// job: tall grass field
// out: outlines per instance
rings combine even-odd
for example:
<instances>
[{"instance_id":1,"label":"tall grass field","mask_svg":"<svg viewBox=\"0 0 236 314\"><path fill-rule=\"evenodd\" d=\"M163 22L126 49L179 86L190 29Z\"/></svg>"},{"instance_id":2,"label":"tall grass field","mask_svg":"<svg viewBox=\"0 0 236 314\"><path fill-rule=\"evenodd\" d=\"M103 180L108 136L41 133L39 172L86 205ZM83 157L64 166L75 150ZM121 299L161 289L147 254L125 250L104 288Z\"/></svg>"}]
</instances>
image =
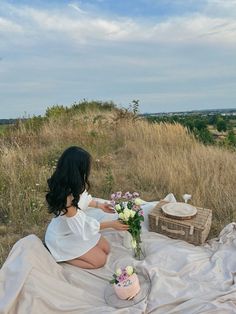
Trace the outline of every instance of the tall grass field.
<instances>
[{"instance_id":1,"label":"tall grass field","mask_svg":"<svg viewBox=\"0 0 236 314\"><path fill-rule=\"evenodd\" d=\"M53 171L58 158L65 148L72 145L78 145L89 151L93 157L93 161L90 180L92 195L108 199L112 191L138 191L144 200L159 200L169 193L174 193L178 200L182 201L182 194L188 193L192 195L191 203L197 206L213 209L213 220L209 238L215 237L225 225L236 219L236 153L219 147L205 146L197 141L184 127L178 124L152 124L147 121L129 113L110 108L104 110L94 109L82 110L69 115L65 113L51 116L44 120L30 123L23 122L1 134L0 139L0 266L4 262L13 244L19 239L29 234L33 233L43 238L46 227L51 217L47 212L47 207L45 201L45 194L47 190L47 180Z\"/></svg>"}]
</instances>

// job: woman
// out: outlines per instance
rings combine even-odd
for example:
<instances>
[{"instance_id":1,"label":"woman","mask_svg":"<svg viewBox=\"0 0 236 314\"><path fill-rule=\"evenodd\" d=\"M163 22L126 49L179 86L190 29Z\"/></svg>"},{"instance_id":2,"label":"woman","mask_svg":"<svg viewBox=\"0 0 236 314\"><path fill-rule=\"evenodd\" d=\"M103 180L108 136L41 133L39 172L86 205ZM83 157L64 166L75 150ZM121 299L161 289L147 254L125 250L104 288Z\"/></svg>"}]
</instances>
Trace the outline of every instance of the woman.
<instances>
[{"instance_id":1,"label":"woman","mask_svg":"<svg viewBox=\"0 0 236 314\"><path fill-rule=\"evenodd\" d=\"M65 150L58 161L56 169L52 176L48 180L49 191L46 195L49 212L54 214L55 216L48 225L45 236L45 242L49 250L57 262L65 262L78 267L90 269L104 266L110 249L109 244L105 238L101 236L99 231L105 228L113 228L117 230L128 230L129 226L124 224L117 220L100 222L89 216L80 208L82 204L84 209L89 206L99 208L106 212L113 212L112 208L107 204L99 204L96 200L95 202L85 189L89 190L90 185L88 180L91 164L91 157L89 153L80 147L72 146Z\"/></svg>"}]
</instances>

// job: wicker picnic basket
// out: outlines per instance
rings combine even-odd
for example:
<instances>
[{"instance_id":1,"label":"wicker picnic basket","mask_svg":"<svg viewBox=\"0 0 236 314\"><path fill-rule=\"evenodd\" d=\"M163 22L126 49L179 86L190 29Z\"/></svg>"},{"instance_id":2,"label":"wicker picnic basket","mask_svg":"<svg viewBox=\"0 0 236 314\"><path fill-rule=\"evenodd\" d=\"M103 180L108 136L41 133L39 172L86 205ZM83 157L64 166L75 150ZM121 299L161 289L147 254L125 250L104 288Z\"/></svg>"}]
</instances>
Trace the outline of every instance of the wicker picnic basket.
<instances>
[{"instance_id":1,"label":"wicker picnic basket","mask_svg":"<svg viewBox=\"0 0 236 314\"><path fill-rule=\"evenodd\" d=\"M212 210L208 209L196 207L197 209L197 215L190 219L179 219L167 217L163 212L161 206L167 203L162 201L157 204L154 209L150 212L148 216L149 220L149 230L155 232L160 233L172 238L184 240L195 245L199 245L205 242L208 236L211 227L212 215Z\"/></svg>"}]
</instances>

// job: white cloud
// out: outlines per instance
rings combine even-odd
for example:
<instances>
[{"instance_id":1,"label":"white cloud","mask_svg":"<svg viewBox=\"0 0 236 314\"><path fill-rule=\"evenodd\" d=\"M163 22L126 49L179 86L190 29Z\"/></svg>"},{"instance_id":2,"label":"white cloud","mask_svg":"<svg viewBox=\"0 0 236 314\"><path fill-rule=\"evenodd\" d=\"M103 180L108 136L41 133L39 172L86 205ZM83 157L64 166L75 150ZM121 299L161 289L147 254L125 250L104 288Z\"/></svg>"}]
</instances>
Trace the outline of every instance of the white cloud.
<instances>
[{"instance_id":1,"label":"white cloud","mask_svg":"<svg viewBox=\"0 0 236 314\"><path fill-rule=\"evenodd\" d=\"M137 42L141 42L145 43L152 42L200 42L225 43L236 44L236 22L234 18L220 17L211 17L203 14L197 13L186 16L176 17L170 17L163 21L151 24L148 20L138 21L130 18L93 16L95 15L91 13L85 12L76 4L70 3L69 7L75 9L79 14L77 15L71 14L70 10L56 10L36 9L28 6L22 7L10 7L11 13L8 20L0 18L0 27L2 24L2 32L19 32L23 30L34 38L37 33L47 32L47 36L55 37L55 33L62 35L65 39L75 41L79 43L88 43L91 41ZM15 23L14 18L18 20L18 24ZM218 3L216 0L211 1Z\"/></svg>"},{"instance_id":2,"label":"white cloud","mask_svg":"<svg viewBox=\"0 0 236 314\"><path fill-rule=\"evenodd\" d=\"M4 34L9 33L21 33L23 30L21 26L17 24L13 21L0 17L0 33Z\"/></svg>"},{"instance_id":3,"label":"white cloud","mask_svg":"<svg viewBox=\"0 0 236 314\"><path fill-rule=\"evenodd\" d=\"M73 8L75 10L80 14L87 14L87 12L81 9L78 4L73 3L69 3L68 6L69 7Z\"/></svg>"},{"instance_id":4,"label":"white cloud","mask_svg":"<svg viewBox=\"0 0 236 314\"><path fill-rule=\"evenodd\" d=\"M204 10L205 14L209 15L210 16L218 16L222 17L222 16L227 18L232 17L236 17L236 0L206 0L206 4Z\"/></svg>"},{"instance_id":5,"label":"white cloud","mask_svg":"<svg viewBox=\"0 0 236 314\"><path fill-rule=\"evenodd\" d=\"M236 22L232 15L209 13L209 0L207 10L176 16L171 16L155 20L146 18L138 19L104 14L95 10L92 11L74 2L69 5L39 8L32 6L12 5L0 3L0 34L4 41L0 40L1 55L0 72L4 77L4 83L0 84L0 92L4 108L27 105L31 113L37 113L47 106L57 103L68 105L75 101L83 98L94 99L112 99L118 103L128 103L135 98L139 98L144 112L148 105L158 104L160 112L163 104L180 109L189 105L199 106L209 104L228 106L236 99L235 84ZM178 0L179 3L187 1ZM11 116L15 116L13 110Z\"/></svg>"}]
</instances>

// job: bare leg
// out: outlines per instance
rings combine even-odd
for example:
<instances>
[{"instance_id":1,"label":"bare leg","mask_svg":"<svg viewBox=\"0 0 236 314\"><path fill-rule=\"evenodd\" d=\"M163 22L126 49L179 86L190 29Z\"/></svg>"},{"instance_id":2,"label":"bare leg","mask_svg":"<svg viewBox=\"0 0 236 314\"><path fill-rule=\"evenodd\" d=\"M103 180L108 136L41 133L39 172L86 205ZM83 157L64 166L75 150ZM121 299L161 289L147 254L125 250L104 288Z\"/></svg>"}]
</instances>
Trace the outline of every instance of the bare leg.
<instances>
[{"instance_id":1,"label":"bare leg","mask_svg":"<svg viewBox=\"0 0 236 314\"><path fill-rule=\"evenodd\" d=\"M103 237L101 235L99 242L98 241L97 246L103 250L105 252L103 253L109 254L110 250L110 245L108 241Z\"/></svg>"},{"instance_id":2,"label":"bare leg","mask_svg":"<svg viewBox=\"0 0 236 314\"><path fill-rule=\"evenodd\" d=\"M93 265L88 262L78 259L75 259L71 260L65 262L71 265L79 267L85 269L94 269L94 265Z\"/></svg>"},{"instance_id":3,"label":"bare leg","mask_svg":"<svg viewBox=\"0 0 236 314\"><path fill-rule=\"evenodd\" d=\"M107 241L103 238L101 236L101 238L96 246L91 249L86 253L78 258L71 260L66 261L67 263L81 268L90 269L94 269L102 267L105 265L107 259L107 255L109 251L109 245Z\"/></svg>"}]
</instances>

